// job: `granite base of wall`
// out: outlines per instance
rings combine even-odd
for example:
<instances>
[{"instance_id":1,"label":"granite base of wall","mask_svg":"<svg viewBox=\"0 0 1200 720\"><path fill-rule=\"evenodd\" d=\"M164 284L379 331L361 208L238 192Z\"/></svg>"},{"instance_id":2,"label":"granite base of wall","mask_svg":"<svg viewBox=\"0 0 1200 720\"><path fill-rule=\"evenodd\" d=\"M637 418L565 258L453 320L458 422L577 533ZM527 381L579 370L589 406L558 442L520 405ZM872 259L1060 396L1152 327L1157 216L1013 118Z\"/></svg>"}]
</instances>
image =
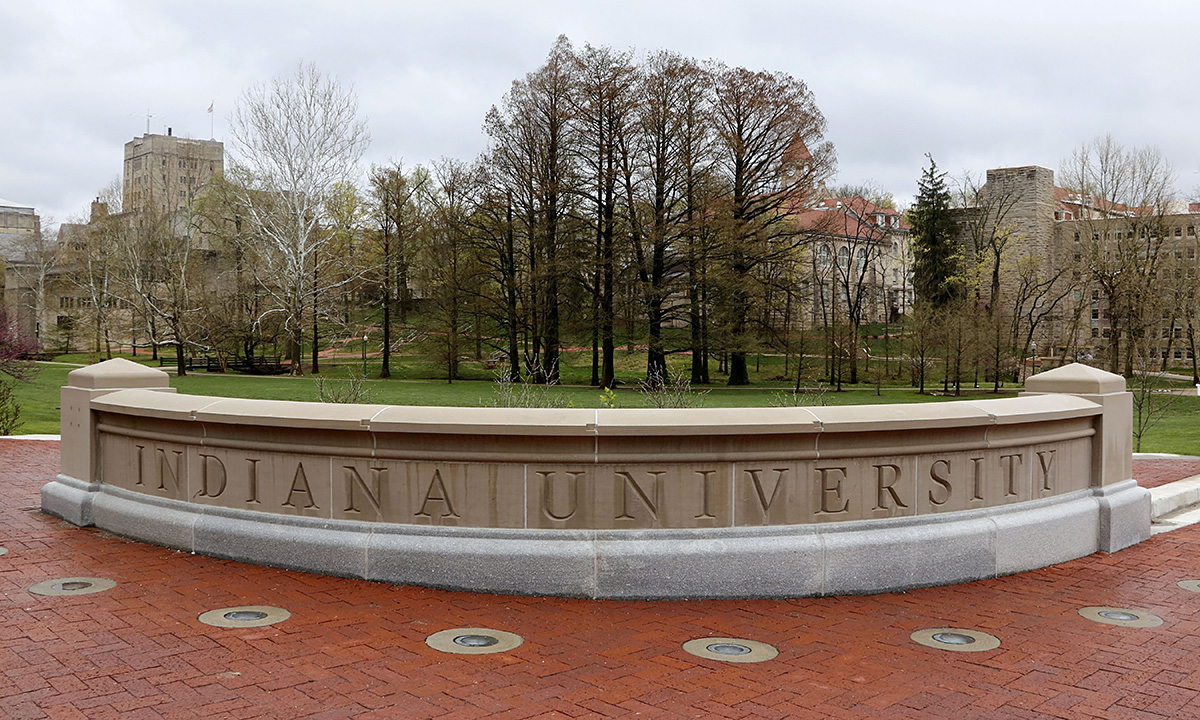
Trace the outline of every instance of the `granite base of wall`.
<instances>
[{"instance_id":1,"label":"granite base of wall","mask_svg":"<svg viewBox=\"0 0 1200 720\"><path fill-rule=\"evenodd\" d=\"M698 530L584 531L439 528L311 519L209 507L150 497L61 475L42 489L43 511L79 525L91 525L138 540L210 556L289 569L401 584L492 593L615 599L696 599L771 598L874 593L964 582L1040 568L1100 551L1111 552L1144 539L1140 529L1149 527L1149 493L1132 481L1017 505L927 516L818 525Z\"/></svg>"}]
</instances>

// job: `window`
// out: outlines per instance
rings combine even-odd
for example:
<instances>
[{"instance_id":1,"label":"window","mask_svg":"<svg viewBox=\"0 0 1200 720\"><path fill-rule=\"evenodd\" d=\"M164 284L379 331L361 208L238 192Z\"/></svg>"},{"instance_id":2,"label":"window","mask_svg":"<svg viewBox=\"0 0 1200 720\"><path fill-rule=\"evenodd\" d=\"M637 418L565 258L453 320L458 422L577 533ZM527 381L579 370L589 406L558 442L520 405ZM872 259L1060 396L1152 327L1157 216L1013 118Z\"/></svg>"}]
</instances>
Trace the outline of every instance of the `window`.
<instances>
[{"instance_id":1,"label":"window","mask_svg":"<svg viewBox=\"0 0 1200 720\"><path fill-rule=\"evenodd\" d=\"M845 245L839 248L837 253L838 257L838 264L840 268L848 269L850 265L850 251Z\"/></svg>"},{"instance_id":2,"label":"window","mask_svg":"<svg viewBox=\"0 0 1200 720\"><path fill-rule=\"evenodd\" d=\"M1077 289L1073 291L1073 300L1077 302L1081 301L1081 291Z\"/></svg>"},{"instance_id":3,"label":"window","mask_svg":"<svg viewBox=\"0 0 1200 720\"><path fill-rule=\"evenodd\" d=\"M827 268L830 266L832 257L831 249L828 244L822 244L819 249L819 262L822 268Z\"/></svg>"},{"instance_id":4,"label":"window","mask_svg":"<svg viewBox=\"0 0 1200 720\"><path fill-rule=\"evenodd\" d=\"M859 273L861 273L865 270L867 263L867 256L865 248L860 248L856 255L856 268Z\"/></svg>"},{"instance_id":5,"label":"window","mask_svg":"<svg viewBox=\"0 0 1200 720\"><path fill-rule=\"evenodd\" d=\"M1097 320L1099 319L1099 310L1097 309L1093 309L1092 312L1092 319Z\"/></svg>"},{"instance_id":6,"label":"window","mask_svg":"<svg viewBox=\"0 0 1200 720\"><path fill-rule=\"evenodd\" d=\"M1175 227L1174 230L1174 236L1177 237L1181 237L1182 233L1182 229L1179 227Z\"/></svg>"},{"instance_id":7,"label":"window","mask_svg":"<svg viewBox=\"0 0 1200 720\"><path fill-rule=\"evenodd\" d=\"M1195 226L1188 226L1187 231L1187 235L1190 237L1195 237L1196 233L1196 231Z\"/></svg>"}]
</instances>

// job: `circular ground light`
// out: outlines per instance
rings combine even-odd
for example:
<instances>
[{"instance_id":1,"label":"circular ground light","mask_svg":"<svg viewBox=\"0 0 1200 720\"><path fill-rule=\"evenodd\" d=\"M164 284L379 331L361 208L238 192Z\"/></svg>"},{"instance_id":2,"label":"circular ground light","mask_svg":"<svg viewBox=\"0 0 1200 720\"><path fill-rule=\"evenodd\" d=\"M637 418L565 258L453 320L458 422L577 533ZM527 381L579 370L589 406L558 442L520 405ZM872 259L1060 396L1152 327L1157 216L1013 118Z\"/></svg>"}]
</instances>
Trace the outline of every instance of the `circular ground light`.
<instances>
[{"instance_id":1,"label":"circular ground light","mask_svg":"<svg viewBox=\"0 0 1200 720\"><path fill-rule=\"evenodd\" d=\"M1200 592L1200 580L1192 579L1178 582L1178 586L1186 590L1193 592Z\"/></svg>"},{"instance_id":2,"label":"circular ground light","mask_svg":"<svg viewBox=\"0 0 1200 720\"><path fill-rule=\"evenodd\" d=\"M926 647L957 652L978 652L996 649L1001 645L1000 640L994 636L980 631L958 628L928 628L913 632L910 636L911 640Z\"/></svg>"},{"instance_id":3,"label":"circular ground light","mask_svg":"<svg viewBox=\"0 0 1200 720\"><path fill-rule=\"evenodd\" d=\"M228 628L261 627L281 622L290 618L290 612L281 608L269 606L238 606L207 611L198 616L199 621L210 626Z\"/></svg>"},{"instance_id":4,"label":"circular ground light","mask_svg":"<svg viewBox=\"0 0 1200 720\"><path fill-rule=\"evenodd\" d=\"M433 649L452 654L489 654L509 651L523 644L523 638L515 634L498 630L483 628L454 628L434 633L426 638L426 644Z\"/></svg>"},{"instance_id":5,"label":"circular ground light","mask_svg":"<svg viewBox=\"0 0 1200 720\"><path fill-rule=\"evenodd\" d=\"M1102 606L1093 606L1077 609L1078 614L1085 618L1096 622L1118 626L1142 628L1155 627L1162 625L1164 621L1159 617L1147 612L1133 609Z\"/></svg>"},{"instance_id":6,"label":"circular ground light","mask_svg":"<svg viewBox=\"0 0 1200 720\"><path fill-rule=\"evenodd\" d=\"M685 651L697 657L725 662L746 663L756 663L774 659L778 654L778 650L771 645L753 640L717 637L691 639L682 645Z\"/></svg>"},{"instance_id":7,"label":"circular ground light","mask_svg":"<svg viewBox=\"0 0 1200 720\"><path fill-rule=\"evenodd\" d=\"M117 585L115 581L103 578L87 577L70 577L44 581L31 586L28 591L34 594L46 596L69 596L82 595L100 592L113 588Z\"/></svg>"}]
</instances>

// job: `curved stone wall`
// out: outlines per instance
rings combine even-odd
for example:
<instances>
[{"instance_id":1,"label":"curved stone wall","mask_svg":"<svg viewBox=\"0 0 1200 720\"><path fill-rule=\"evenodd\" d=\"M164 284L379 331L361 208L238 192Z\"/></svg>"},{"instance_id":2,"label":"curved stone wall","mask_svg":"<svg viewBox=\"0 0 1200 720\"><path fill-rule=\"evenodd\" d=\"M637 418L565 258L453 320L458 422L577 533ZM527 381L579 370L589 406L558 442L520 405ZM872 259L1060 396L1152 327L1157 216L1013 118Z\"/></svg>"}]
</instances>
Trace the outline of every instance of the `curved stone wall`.
<instances>
[{"instance_id":1,"label":"curved stone wall","mask_svg":"<svg viewBox=\"0 0 1200 720\"><path fill-rule=\"evenodd\" d=\"M1075 365L1035 377L1022 398L932 404L802 408L679 410L570 410L408 407L243 400L173 394L160 372L120 360L74 371L63 393L63 474L43 490L43 509L68 520L183 550L291 568L386 581L482 591L616 598L789 596L872 592L969 580L1044 566L1100 550L1113 551L1149 536L1149 495L1130 480L1129 396L1120 377Z\"/></svg>"}]
</instances>

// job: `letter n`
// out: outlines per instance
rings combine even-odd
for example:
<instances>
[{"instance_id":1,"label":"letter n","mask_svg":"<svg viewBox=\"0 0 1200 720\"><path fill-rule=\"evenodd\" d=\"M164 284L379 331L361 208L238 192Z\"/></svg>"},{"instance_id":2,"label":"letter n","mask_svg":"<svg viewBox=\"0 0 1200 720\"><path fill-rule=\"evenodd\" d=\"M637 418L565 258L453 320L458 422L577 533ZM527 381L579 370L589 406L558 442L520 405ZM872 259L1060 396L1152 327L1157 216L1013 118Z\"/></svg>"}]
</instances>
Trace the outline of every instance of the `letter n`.
<instances>
[{"instance_id":1,"label":"letter n","mask_svg":"<svg viewBox=\"0 0 1200 720\"><path fill-rule=\"evenodd\" d=\"M353 466L344 466L344 475L346 487L347 505L343 512L352 512L361 513L355 502L355 488L359 488L377 514L381 512L379 497L381 486L387 482L388 472L387 468L370 468L371 478L374 488L370 487Z\"/></svg>"}]
</instances>

